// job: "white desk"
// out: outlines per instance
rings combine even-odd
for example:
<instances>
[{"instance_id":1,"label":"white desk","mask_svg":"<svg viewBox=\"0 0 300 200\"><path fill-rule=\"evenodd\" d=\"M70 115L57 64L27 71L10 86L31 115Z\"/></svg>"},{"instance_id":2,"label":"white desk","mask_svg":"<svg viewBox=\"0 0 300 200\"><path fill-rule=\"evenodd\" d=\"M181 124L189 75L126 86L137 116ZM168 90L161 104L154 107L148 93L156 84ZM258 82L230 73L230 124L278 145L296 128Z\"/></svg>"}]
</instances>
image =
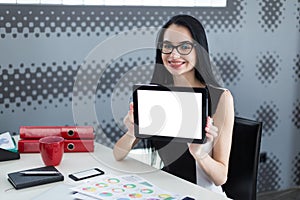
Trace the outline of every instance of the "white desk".
<instances>
[{"instance_id":1,"label":"white desk","mask_svg":"<svg viewBox=\"0 0 300 200\"><path fill-rule=\"evenodd\" d=\"M0 162L0 196L2 200L25 200L30 199L51 188L63 183L72 185L76 185L80 183L74 181L69 178L67 174L95 167L102 169L107 174L111 173L116 175L129 174L136 174L146 179L161 188L174 193L191 196L203 200L227 200L222 195L217 194L165 172L154 168L136 160L131 158L127 158L124 160L119 162L114 160L111 149L99 144L96 144L94 153L65 153L62 161L60 165L55 167L64 175L65 179L64 181L18 190L14 189L7 179L7 174L11 172L38 167L42 167L43 163L39 153L26 154L21 154L21 159L19 160Z\"/></svg>"}]
</instances>

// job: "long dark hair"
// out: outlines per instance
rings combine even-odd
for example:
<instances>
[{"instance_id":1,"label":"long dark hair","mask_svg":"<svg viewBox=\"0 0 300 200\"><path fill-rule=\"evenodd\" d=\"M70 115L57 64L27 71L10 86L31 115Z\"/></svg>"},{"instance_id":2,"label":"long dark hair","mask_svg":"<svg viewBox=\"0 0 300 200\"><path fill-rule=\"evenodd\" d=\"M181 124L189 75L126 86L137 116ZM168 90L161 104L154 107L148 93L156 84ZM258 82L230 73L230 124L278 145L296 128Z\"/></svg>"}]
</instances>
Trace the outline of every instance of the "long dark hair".
<instances>
[{"instance_id":1,"label":"long dark hair","mask_svg":"<svg viewBox=\"0 0 300 200\"><path fill-rule=\"evenodd\" d=\"M174 85L173 77L172 76L163 64L161 53L159 46L163 41L165 32L168 27L173 24L185 27L189 30L194 41L192 42L196 43L195 47L197 59L195 66L195 76L202 84L211 86L220 87L220 84L216 80L213 73L209 56L209 51L207 39L206 34L204 28L200 22L192 16L186 15L178 15L173 17L165 24L163 26L159 32L156 41L156 59L155 66L152 78L151 83L166 86L170 86ZM160 148L157 148L157 142L151 139L147 139L144 142L145 147L150 150L151 154L151 165L155 162L157 154L153 153ZM210 103L210 97L209 100ZM153 144L156 143L156 145Z\"/></svg>"},{"instance_id":2,"label":"long dark hair","mask_svg":"<svg viewBox=\"0 0 300 200\"><path fill-rule=\"evenodd\" d=\"M156 53L156 59L154 71L151 82L157 84L161 85L165 85L165 86L174 84L172 76L163 65L163 63L161 55L161 51L158 45L163 41L165 31L170 25L174 24L185 27L189 30L196 45L195 47L196 51L197 58L197 62L195 66L195 76L201 83L205 85L209 84L215 86L220 86L216 80L213 74L209 57L209 52L206 34L204 29L202 25L198 20L191 16L187 15L178 15L173 17L163 26L158 34L157 38Z\"/></svg>"}]
</instances>

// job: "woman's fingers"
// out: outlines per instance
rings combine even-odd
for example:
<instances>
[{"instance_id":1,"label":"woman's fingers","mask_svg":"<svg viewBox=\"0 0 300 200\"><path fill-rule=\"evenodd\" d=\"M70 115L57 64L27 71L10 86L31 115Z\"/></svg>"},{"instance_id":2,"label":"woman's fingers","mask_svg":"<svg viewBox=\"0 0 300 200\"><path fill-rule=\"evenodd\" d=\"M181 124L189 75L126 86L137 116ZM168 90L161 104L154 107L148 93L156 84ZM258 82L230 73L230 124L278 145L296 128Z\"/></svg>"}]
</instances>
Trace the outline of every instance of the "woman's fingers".
<instances>
[{"instance_id":1,"label":"woman's fingers","mask_svg":"<svg viewBox=\"0 0 300 200\"><path fill-rule=\"evenodd\" d=\"M125 125L126 124L131 123L133 124L134 123L133 110L133 103L132 101L129 105L129 110L123 121Z\"/></svg>"},{"instance_id":2,"label":"woman's fingers","mask_svg":"<svg viewBox=\"0 0 300 200\"><path fill-rule=\"evenodd\" d=\"M205 131L214 137L217 137L218 135L218 128L214 126L209 126L211 127L207 127L206 126Z\"/></svg>"},{"instance_id":3,"label":"woman's fingers","mask_svg":"<svg viewBox=\"0 0 300 200\"><path fill-rule=\"evenodd\" d=\"M130 106L130 110L133 110L133 102L131 102L129 108Z\"/></svg>"},{"instance_id":4,"label":"woman's fingers","mask_svg":"<svg viewBox=\"0 0 300 200\"><path fill-rule=\"evenodd\" d=\"M134 123L134 121L133 110L129 110L128 114L130 122L133 123Z\"/></svg>"},{"instance_id":5,"label":"woman's fingers","mask_svg":"<svg viewBox=\"0 0 300 200\"><path fill-rule=\"evenodd\" d=\"M211 132L219 133L218 132L218 127L217 127L213 125L212 124L209 128Z\"/></svg>"},{"instance_id":6,"label":"woman's fingers","mask_svg":"<svg viewBox=\"0 0 300 200\"><path fill-rule=\"evenodd\" d=\"M213 119L210 117L207 118L207 123L205 129L205 131L211 135L212 135L213 138L218 136L218 127L214 126L213 123Z\"/></svg>"},{"instance_id":7,"label":"woman's fingers","mask_svg":"<svg viewBox=\"0 0 300 200\"><path fill-rule=\"evenodd\" d=\"M130 119L131 117L129 116L131 116L129 112L130 112L130 110L124 119L124 123L127 128L129 133L132 134L133 134L134 130L134 124L132 120Z\"/></svg>"},{"instance_id":8,"label":"woman's fingers","mask_svg":"<svg viewBox=\"0 0 300 200\"><path fill-rule=\"evenodd\" d=\"M133 134L134 130L134 124L133 109L133 104L131 101L130 105L129 110L123 121L123 122L127 128L129 132L129 133Z\"/></svg>"},{"instance_id":9,"label":"woman's fingers","mask_svg":"<svg viewBox=\"0 0 300 200\"><path fill-rule=\"evenodd\" d=\"M126 125L127 129L130 124L129 115L127 114L124 119L123 122L123 123Z\"/></svg>"},{"instance_id":10,"label":"woman's fingers","mask_svg":"<svg viewBox=\"0 0 300 200\"><path fill-rule=\"evenodd\" d=\"M131 102L129 108L130 108L128 113L129 119L131 123L134 123L133 109L133 102Z\"/></svg>"}]
</instances>

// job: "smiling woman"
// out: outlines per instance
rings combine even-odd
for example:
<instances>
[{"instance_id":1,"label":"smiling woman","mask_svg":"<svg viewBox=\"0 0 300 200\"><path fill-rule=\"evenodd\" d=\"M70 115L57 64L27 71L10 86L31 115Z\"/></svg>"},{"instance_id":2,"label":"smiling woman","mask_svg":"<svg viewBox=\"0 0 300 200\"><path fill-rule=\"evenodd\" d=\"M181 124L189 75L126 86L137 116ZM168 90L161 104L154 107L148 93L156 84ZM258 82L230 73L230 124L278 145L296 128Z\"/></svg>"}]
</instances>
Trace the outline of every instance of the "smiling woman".
<instances>
[{"instance_id":1,"label":"smiling woman","mask_svg":"<svg viewBox=\"0 0 300 200\"><path fill-rule=\"evenodd\" d=\"M188 15L178 15L171 18L162 28L158 33L156 51L156 60L155 67L151 82L152 83L167 87L206 88L209 92L209 116L206 120L205 132L207 140L204 144L181 142L172 139L162 140L152 137L147 139L148 145L151 149L158 153L163 163L163 170L177 176L216 192L226 195L222 190L221 186L226 182L227 178L229 158L231 143L234 115L233 97L228 90L220 87L213 74L209 58L208 44L203 26L198 20ZM133 111L132 106L124 120L124 122L128 130L116 143L114 149L114 155L117 160L123 160L139 140L134 133L134 128ZM180 126L178 135L185 136L196 130L182 131L183 122L178 122L178 118L183 118L189 121L189 128L195 123L200 123L197 117L187 116L179 116L169 111L175 117L172 123ZM154 97L149 97L147 106L151 105L155 99ZM170 102L166 102L168 103L162 107L165 112ZM202 131L197 131L196 136L202 135ZM181 105L182 109L186 107Z\"/></svg>"}]
</instances>

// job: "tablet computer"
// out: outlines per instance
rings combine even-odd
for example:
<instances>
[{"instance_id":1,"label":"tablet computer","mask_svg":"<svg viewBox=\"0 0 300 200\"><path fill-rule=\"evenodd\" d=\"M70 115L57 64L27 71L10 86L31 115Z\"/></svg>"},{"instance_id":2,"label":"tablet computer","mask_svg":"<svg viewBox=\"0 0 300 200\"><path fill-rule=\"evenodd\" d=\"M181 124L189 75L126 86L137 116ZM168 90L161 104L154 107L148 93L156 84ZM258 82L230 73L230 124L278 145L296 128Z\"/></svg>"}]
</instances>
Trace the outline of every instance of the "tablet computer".
<instances>
[{"instance_id":1,"label":"tablet computer","mask_svg":"<svg viewBox=\"0 0 300 200\"><path fill-rule=\"evenodd\" d=\"M181 141L183 142L204 143L205 139L205 129L208 112L208 92L206 88L176 87L168 87L156 85L133 85L133 92L134 122L134 127L135 137L140 138Z\"/></svg>"}]
</instances>

